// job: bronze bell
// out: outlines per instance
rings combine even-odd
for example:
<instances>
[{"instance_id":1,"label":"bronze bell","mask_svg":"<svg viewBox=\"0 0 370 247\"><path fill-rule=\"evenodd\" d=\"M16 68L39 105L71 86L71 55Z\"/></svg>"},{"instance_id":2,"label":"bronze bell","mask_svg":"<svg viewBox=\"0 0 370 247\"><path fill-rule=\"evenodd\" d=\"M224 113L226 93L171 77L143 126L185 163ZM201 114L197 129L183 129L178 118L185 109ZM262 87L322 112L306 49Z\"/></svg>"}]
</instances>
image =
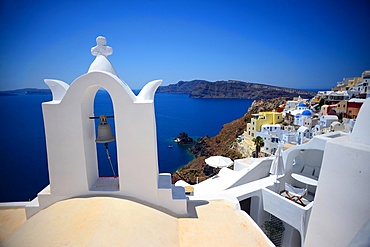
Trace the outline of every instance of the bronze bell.
<instances>
[{"instance_id":1,"label":"bronze bell","mask_svg":"<svg viewBox=\"0 0 370 247\"><path fill-rule=\"evenodd\" d=\"M98 127L98 136L95 141L98 143L106 143L111 142L115 140L115 138L112 132L110 125L107 123L106 116L102 115L101 117L100 115L100 123Z\"/></svg>"}]
</instances>

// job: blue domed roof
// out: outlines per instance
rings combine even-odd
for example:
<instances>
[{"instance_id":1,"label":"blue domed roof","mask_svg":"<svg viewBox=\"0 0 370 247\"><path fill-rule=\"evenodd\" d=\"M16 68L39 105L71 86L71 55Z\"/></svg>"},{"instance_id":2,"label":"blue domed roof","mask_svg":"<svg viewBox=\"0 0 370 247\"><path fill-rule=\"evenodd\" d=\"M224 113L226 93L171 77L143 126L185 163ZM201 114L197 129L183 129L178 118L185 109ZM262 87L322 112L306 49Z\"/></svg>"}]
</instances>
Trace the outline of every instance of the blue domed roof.
<instances>
[{"instance_id":1,"label":"blue domed roof","mask_svg":"<svg viewBox=\"0 0 370 247\"><path fill-rule=\"evenodd\" d=\"M306 104L302 103L299 103L298 107L306 107Z\"/></svg>"},{"instance_id":2,"label":"blue domed roof","mask_svg":"<svg viewBox=\"0 0 370 247\"><path fill-rule=\"evenodd\" d=\"M312 114L310 110L304 110L302 113L302 115L307 116L311 116Z\"/></svg>"}]
</instances>

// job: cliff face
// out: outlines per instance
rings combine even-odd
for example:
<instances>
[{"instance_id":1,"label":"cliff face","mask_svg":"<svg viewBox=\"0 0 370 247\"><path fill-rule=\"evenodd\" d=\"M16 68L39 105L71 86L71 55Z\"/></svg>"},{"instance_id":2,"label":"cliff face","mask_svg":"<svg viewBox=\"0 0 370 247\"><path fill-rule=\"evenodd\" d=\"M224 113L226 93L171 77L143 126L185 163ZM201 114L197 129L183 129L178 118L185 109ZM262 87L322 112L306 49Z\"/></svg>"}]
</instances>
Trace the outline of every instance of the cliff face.
<instances>
[{"instance_id":1,"label":"cliff face","mask_svg":"<svg viewBox=\"0 0 370 247\"><path fill-rule=\"evenodd\" d=\"M285 97L292 98L295 96L299 95L304 98L311 98L317 95L313 92L295 89L279 87L262 84L245 82L229 80L230 81L224 81L210 82L202 80L195 80L187 82L181 81L176 84L172 84L168 86L160 86L157 92L162 93L187 94L192 98L229 98L252 99L270 99L280 97Z\"/></svg>"},{"instance_id":2,"label":"cliff face","mask_svg":"<svg viewBox=\"0 0 370 247\"><path fill-rule=\"evenodd\" d=\"M181 94L190 94L198 84L208 83L206 82L208 81L200 80L193 80L193 81L186 82L188 81L180 81L176 84L171 84L167 86L160 86L157 90L158 93L162 93Z\"/></svg>"},{"instance_id":3,"label":"cliff face","mask_svg":"<svg viewBox=\"0 0 370 247\"><path fill-rule=\"evenodd\" d=\"M285 98L277 98L269 100L261 100L253 102L247 113L242 117L231 122L223 125L221 131L216 136L212 137L207 136L199 139L195 145L189 151L194 155L195 159L183 167L179 169L173 174L172 179L173 183L181 179L191 184L195 184L198 176L199 182L200 182L215 174L217 170L205 164L205 159L211 156L219 155L228 157L234 160L242 157L238 151L232 148L234 140L243 133L246 128L248 122L250 122L251 114L257 113L263 111L270 111L276 108L284 102Z\"/></svg>"}]
</instances>

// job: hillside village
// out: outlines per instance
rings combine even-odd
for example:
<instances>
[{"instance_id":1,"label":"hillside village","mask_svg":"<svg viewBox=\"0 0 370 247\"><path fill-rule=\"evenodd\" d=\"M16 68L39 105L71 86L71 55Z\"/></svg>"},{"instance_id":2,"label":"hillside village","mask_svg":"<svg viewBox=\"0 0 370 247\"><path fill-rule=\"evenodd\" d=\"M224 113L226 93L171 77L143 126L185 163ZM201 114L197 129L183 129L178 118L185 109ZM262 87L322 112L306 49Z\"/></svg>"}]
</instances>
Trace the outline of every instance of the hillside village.
<instances>
[{"instance_id":1,"label":"hillside village","mask_svg":"<svg viewBox=\"0 0 370 247\"><path fill-rule=\"evenodd\" d=\"M281 99L255 101L243 117L224 125L219 134L214 137L204 137L196 146L195 159L174 173L175 186L183 186L190 199L195 200L202 198L236 198L242 211L246 212L266 234L275 246L359 246L361 240L367 247L370 224L367 204L357 202L358 190L368 190L369 134L366 130L369 117L369 98L367 86L370 79L370 71L365 71L360 78L345 79L330 91L320 92L312 99L297 98L285 101ZM241 153L245 158L236 157ZM211 162L211 158L221 160Z\"/></svg>"},{"instance_id":2,"label":"hillside village","mask_svg":"<svg viewBox=\"0 0 370 247\"><path fill-rule=\"evenodd\" d=\"M338 82L336 87L333 87L331 91L319 91L315 97L311 99L304 99L299 96L291 100L286 101L273 111L267 112L260 112L256 114L252 114L251 120L243 134L238 137L238 143L235 148L241 152L244 157L255 157L256 155L254 146L258 137L262 137L263 143L259 155L260 157L274 155L280 142L284 142L286 149L293 145L300 145L309 141L314 136L336 131L351 133L353 128L359 111L366 98L370 97L368 87L370 80L370 71L368 70L363 72L360 77L348 78L344 78L342 82Z\"/></svg>"},{"instance_id":3,"label":"hillside village","mask_svg":"<svg viewBox=\"0 0 370 247\"><path fill-rule=\"evenodd\" d=\"M366 70L360 77L350 78L345 78L329 91L320 91L310 99L305 99L298 96L290 101L279 98L268 100L263 99L254 101L246 114L242 117L224 125L217 136L200 138L196 144L189 149L194 156L193 160L172 174L172 181L184 180L192 184L206 179L216 174L217 169L213 169L206 165L204 161L207 157L214 155L228 156L231 160L253 157L268 157L275 154L279 143L284 143L284 150L299 145L309 142L313 137L336 131L351 133L356 121L357 115L366 97L369 97L367 86L370 80L370 71ZM261 147L256 147L256 142L259 138L263 139ZM257 155L255 149L259 149Z\"/></svg>"}]
</instances>

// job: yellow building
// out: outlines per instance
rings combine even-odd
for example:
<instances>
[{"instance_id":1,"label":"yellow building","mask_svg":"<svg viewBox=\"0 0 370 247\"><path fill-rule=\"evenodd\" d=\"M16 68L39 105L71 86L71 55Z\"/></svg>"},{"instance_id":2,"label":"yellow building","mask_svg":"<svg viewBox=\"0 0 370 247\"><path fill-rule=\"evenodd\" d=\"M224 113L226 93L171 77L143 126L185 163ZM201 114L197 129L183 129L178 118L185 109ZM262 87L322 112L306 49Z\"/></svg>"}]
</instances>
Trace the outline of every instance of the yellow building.
<instances>
[{"instance_id":1,"label":"yellow building","mask_svg":"<svg viewBox=\"0 0 370 247\"><path fill-rule=\"evenodd\" d=\"M261 130L261 126L265 124L275 124L282 123L283 121L282 113L278 112L261 112L258 114L252 114L251 122L247 124L247 136L251 137L252 138L256 137L256 131L260 131Z\"/></svg>"},{"instance_id":2,"label":"yellow building","mask_svg":"<svg viewBox=\"0 0 370 247\"><path fill-rule=\"evenodd\" d=\"M353 87L358 84L357 83L361 82L366 71L364 72L363 72L361 77L345 78L343 78L343 81L337 83L337 86L332 88L332 91L347 91L352 87Z\"/></svg>"},{"instance_id":3,"label":"yellow building","mask_svg":"<svg viewBox=\"0 0 370 247\"><path fill-rule=\"evenodd\" d=\"M337 104L336 113L339 114L341 113L344 114L347 112L347 100L342 100L344 101L341 101Z\"/></svg>"},{"instance_id":4,"label":"yellow building","mask_svg":"<svg viewBox=\"0 0 370 247\"><path fill-rule=\"evenodd\" d=\"M348 90L349 88L354 86L358 84L357 83L361 82L362 80L362 76L360 77L355 77L351 80L349 81L347 86L346 89Z\"/></svg>"}]
</instances>

